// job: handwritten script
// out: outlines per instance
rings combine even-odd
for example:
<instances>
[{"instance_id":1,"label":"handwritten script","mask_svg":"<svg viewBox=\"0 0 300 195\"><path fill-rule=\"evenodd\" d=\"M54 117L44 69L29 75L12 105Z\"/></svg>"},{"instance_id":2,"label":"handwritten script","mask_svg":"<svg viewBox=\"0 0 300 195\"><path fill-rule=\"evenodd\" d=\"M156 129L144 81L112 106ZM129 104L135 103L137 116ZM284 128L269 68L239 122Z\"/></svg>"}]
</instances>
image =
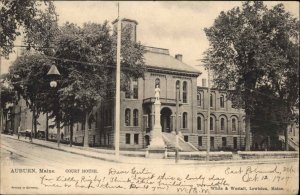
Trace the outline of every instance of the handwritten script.
<instances>
[{"instance_id":1,"label":"handwritten script","mask_svg":"<svg viewBox=\"0 0 300 195\"><path fill-rule=\"evenodd\" d=\"M200 172L174 173L167 171L163 171L160 173L147 168L133 167L128 169L118 168L111 168L97 171L96 173L80 175L74 174L53 175L49 174L43 174L40 178L40 185L48 188L72 188L95 189L117 190L138 191L161 193L166 191L171 192L187 194L196 194L198 193L207 194L217 190L236 190L240 191L257 190L285 190L283 189L274 187L267 188L260 188L260 182L264 181L274 183L275 187L279 183L288 183L290 179L290 174L295 172L293 167L279 167L275 165L264 169L253 166L231 167L225 167L223 174L204 174ZM251 183L250 187L245 183ZM233 179L238 182L232 183Z\"/></svg>"}]
</instances>

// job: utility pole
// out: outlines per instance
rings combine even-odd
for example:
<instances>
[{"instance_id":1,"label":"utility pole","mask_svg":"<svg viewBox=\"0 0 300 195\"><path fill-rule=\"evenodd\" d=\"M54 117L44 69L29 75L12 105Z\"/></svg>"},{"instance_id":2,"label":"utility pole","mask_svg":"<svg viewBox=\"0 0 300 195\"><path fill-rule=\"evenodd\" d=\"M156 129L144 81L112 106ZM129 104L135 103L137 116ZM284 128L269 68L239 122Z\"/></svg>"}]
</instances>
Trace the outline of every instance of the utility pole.
<instances>
[{"instance_id":1,"label":"utility pole","mask_svg":"<svg viewBox=\"0 0 300 195\"><path fill-rule=\"evenodd\" d=\"M1 101L2 93L2 86L1 77L2 71L1 73L2 63L2 50L0 47L0 134L3 130L3 124L2 120L3 116L2 110L3 112L3 106L5 105L2 105L2 99Z\"/></svg>"},{"instance_id":2,"label":"utility pole","mask_svg":"<svg viewBox=\"0 0 300 195\"><path fill-rule=\"evenodd\" d=\"M118 159L119 155L119 150L120 132L120 67L121 43L121 20L119 12L119 1L118 3L118 14L117 33L117 58L116 77L116 88L115 107L115 145L115 155Z\"/></svg>"},{"instance_id":3,"label":"utility pole","mask_svg":"<svg viewBox=\"0 0 300 195\"><path fill-rule=\"evenodd\" d=\"M211 88L210 83L210 64L208 64L208 95L209 99L208 104L207 119L207 156L206 160L209 161L210 157L209 159L210 145L210 105L211 107L210 102L210 97L211 91L210 86Z\"/></svg>"},{"instance_id":4,"label":"utility pole","mask_svg":"<svg viewBox=\"0 0 300 195\"><path fill-rule=\"evenodd\" d=\"M207 120L207 129L206 127L207 131L207 150L206 161L209 161L210 159L209 152L210 154L210 111L211 113L210 106L211 106L210 103L211 85L210 87L211 83L210 82L210 68L211 68L209 63L209 61L207 65L208 75L208 103ZM205 61L208 59L199 59L196 61L201 61L205 63ZM203 66L201 65L196 65L199 66Z\"/></svg>"},{"instance_id":5,"label":"utility pole","mask_svg":"<svg viewBox=\"0 0 300 195\"><path fill-rule=\"evenodd\" d=\"M178 152L179 148L178 138L179 134L178 136L179 130L178 120L179 104L179 95L180 97L179 90L180 86L179 83L176 83L176 116L175 120L176 126L175 125L176 130L175 131L176 135L175 139L176 143L174 144L176 144L175 151L175 163L178 163L179 157L179 150Z\"/></svg>"}]
</instances>

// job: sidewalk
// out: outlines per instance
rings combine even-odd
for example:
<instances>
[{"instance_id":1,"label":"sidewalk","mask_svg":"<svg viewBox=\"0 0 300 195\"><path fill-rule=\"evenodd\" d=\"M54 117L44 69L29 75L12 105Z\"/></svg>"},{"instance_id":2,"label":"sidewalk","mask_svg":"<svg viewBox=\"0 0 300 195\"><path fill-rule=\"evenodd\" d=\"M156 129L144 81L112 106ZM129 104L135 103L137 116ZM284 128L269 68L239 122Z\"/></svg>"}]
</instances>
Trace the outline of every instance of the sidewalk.
<instances>
[{"instance_id":1,"label":"sidewalk","mask_svg":"<svg viewBox=\"0 0 300 195\"><path fill-rule=\"evenodd\" d=\"M71 153L101 160L112 162L132 164L152 164L171 165L175 165L175 159L158 159L146 158L141 156L143 152L139 152L139 157L125 156L124 155L128 155L128 151L120 151L120 155L119 158L116 157L113 150L109 150L93 148L89 148L78 146L74 146L70 147L69 145L62 144L61 143L59 149L56 142L44 141L46 140L33 139L33 144L57 150ZM178 163L180 165L193 165L193 164L197 165L220 164L234 164L257 163L261 164L276 163L281 163L285 162L298 161L298 158L290 158L288 159L250 159L244 160L238 159L219 161L212 161L206 162L208 161L192 160L186 160L180 159ZM19 140L16 135L9 135L1 134L1 136L12 139L24 142L30 143L30 139L25 139L21 136Z\"/></svg>"}]
</instances>

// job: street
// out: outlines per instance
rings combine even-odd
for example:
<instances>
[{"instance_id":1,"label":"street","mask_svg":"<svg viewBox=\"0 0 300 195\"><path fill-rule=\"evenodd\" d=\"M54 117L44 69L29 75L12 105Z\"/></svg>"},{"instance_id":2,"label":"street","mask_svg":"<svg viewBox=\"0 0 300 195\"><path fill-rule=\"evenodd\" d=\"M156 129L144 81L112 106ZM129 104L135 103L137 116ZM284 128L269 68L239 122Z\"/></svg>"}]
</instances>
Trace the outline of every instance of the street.
<instances>
[{"instance_id":1,"label":"street","mask_svg":"<svg viewBox=\"0 0 300 195\"><path fill-rule=\"evenodd\" d=\"M50 146L49 142L34 139L32 144L28 142L22 136L19 140L15 137L1 135L1 185L3 188L1 192L10 193L20 193L22 189L29 193L58 193L63 189L68 190L68 193L104 193L108 194L115 193L157 193L161 194L169 189L171 193L181 193L185 194L196 193L222 193L225 189L227 194L253 193L257 190L265 190L265 193L281 194L286 193L295 193L298 189L298 159L265 159L249 161L223 161L215 162L211 161L207 163L203 161L189 161L179 160L180 164L175 164L173 159L150 159L142 157L120 157L125 161L117 162L111 162L90 157L85 155L88 151L73 147L73 151L77 150L84 153L79 154L75 154L69 151L61 151L38 145L38 142ZM99 153L100 157L105 155Z\"/></svg>"},{"instance_id":2,"label":"street","mask_svg":"<svg viewBox=\"0 0 300 195\"><path fill-rule=\"evenodd\" d=\"M101 164L114 164L113 162L109 162L97 159L89 158L79 155L65 152L43 147L25 142L7 138L8 137L1 136L1 166L37 166L46 165L50 167L57 168L61 168L69 166L78 166L86 163L88 161L89 166L95 166ZM20 137L21 141L25 137Z\"/></svg>"}]
</instances>

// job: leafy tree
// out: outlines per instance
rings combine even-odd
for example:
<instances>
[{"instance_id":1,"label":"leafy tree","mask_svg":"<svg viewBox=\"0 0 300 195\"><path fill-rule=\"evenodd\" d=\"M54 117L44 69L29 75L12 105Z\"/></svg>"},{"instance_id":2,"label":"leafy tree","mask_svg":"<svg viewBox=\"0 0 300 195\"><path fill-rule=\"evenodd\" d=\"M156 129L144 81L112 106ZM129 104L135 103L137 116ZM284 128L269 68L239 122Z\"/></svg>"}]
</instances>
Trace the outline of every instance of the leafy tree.
<instances>
[{"instance_id":1,"label":"leafy tree","mask_svg":"<svg viewBox=\"0 0 300 195\"><path fill-rule=\"evenodd\" d=\"M107 56L109 56L111 38L109 32L109 27L106 21L103 25L90 23L84 25L82 28L70 23L65 24L61 29L61 34L56 41L56 46L55 59L59 59L56 63L61 74L58 89L60 110L64 113L61 119L64 124L69 124L71 128L71 135L73 134L73 124L76 122L82 122L82 115L88 121L89 115L92 109L97 103L104 96L106 92L104 84L107 79L107 73L105 66L108 62ZM87 134L88 127L88 122L84 122L86 123L85 131ZM85 134L85 139L87 139L89 135Z\"/></svg>"},{"instance_id":2,"label":"leafy tree","mask_svg":"<svg viewBox=\"0 0 300 195\"><path fill-rule=\"evenodd\" d=\"M50 113L50 118L54 118L56 122L58 131L58 142L59 144L60 126L70 125L70 140L72 140L73 130L73 124L77 122L83 122L83 117L85 120L85 135L84 144L87 145L88 139L88 126L93 108L104 98L112 98L114 95L115 83L114 78L116 59L116 38L115 34L111 35L111 29L107 21L102 24L87 23L80 27L71 23L67 23L58 30L53 29L57 34L51 41L54 48L52 53L48 48L41 48L37 54L31 54L19 57L10 70L10 79L16 84L15 88L27 101L32 110L37 116L39 112ZM144 50L140 43L135 43L130 40L130 29L126 28L123 30L122 47L122 54L123 58L122 63L123 70L122 75L123 80L132 77L142 77L144 69L143 54ZM55 63L61 75L57 80L58 86L54 89L49 89L49 81L46 75L52 63Z\"/></svg>"},{"instance_id":3,"label":"leafy tree","mask_svg":"<svg viewBox=\"0 0 300 195\"><path fill-rule=\"evenodd\" d=\"M3 80L0 84L1 89L0 106L1 117L0 120L1 125L0 126L2 131L3 129L3 125L2 121L4 117L5 122L6 121L4 130L5 132L8 130L7 127L7 116L9 109L10 108L7 108L9 104L12 104L16 102L17 98L16 99L16 94L11 85ZM4 78L6 76L5 74Z\"/></svg>"},{"instance_id":4,"label":"leafy tree","mask_svg":"<svg viewBox=\"0 0 300 195\"><path fill-rule=\"evenodd\" d=\"M215 21L212 27L204 29L210 43L210 48L205 52L206 58L205 63L210 65L215 75L214 81L219 88L228 89L232 86L236 89L230 96L235 106L244 108L246 115L245 119L246 125L246 150L250 150L250 118L254 111L254 106L257 96L255 92L260 86L267 85L271 85L275 92L287 106L293 105L298 96L298 92L299 84L297 78L299 78L298 72L293 72L298 67L299 59L297 53L299 50L298 38L299 34L299 21L290 14L286 12L283 5L279 4L269 10L262 2L256 1L254 2L244 2L241 8L237 7L232 9L227 12L221 12ZM290 86L290 84L294 82L296 86Z\"/></svg>"},{"instance_id":5,"label":"leafy tree","mask_svg":"<svg viewBox=\"0 0 300 195\"><path fill-rule=\"evenodd\" d=\"M25 34L26 41L29 47L31 46L37 48L45 46L45 39L51 36L55 36L49 30L51 27L56 25L56 17L55 8L52 1L47 1L23 0L0 0L0 34L1 32L0 41L0 46L2 49L0 55L7 57L13 51L14 43L17 36L21 35L21 31Z\"/></svg>"},{"instance_id":6,"label":"leafy tree","mask_svg":"<svg viewBox=\"0 0 300 195\"><path fill-rule=\"evenodd\" d=\"M74 122L82 122L82 115L85 119L85 129L84 144L87 145L88 139L88 126L93 108L104 98L112 98L114 95L115 84L114 77L116 60L116 34L110 35L111 30L107 21L102 24L88 23L84 24L83 27L79 27L74 24L66 23L61 29L61 34L56 41L57 45L55 56L56 59L68 59L66 60L58 60L56 64L64 63L58 66L61 76L61 85L58 90L61 108L64 113L63 122L70 125L70 131L71 135L70 140L72 140L73 126ZM124 67L122 74L122 81L126 80L130 77L139 77L143 76L144 69L143 54L144 50L141 44L132 42L130 38L131 29L126 28L123 30L122 49L122 67ZM126 87L123 81L122 89Z\"/></svg>"},{"instance_id":7,"label":"leafy tree","mask_svg":"<svg viewBox=\"0 0 300 195\"><path fill-rule=\"evenodd\" d=\"M44 56L40 54L29 54L31 55L26 55L18 57L11 67L10 67L8 76L7 76L11 83L15 91L18 92L19 96L22 96L26 102L27 105L32 112L33 116L33 124L35 136L37 136L37 119L40 113L44 111L43 108L49 103L45 101L49 95L49 82L46 78L46 75L52 63L52 61Z\"/></svg>"}]
</instances>

